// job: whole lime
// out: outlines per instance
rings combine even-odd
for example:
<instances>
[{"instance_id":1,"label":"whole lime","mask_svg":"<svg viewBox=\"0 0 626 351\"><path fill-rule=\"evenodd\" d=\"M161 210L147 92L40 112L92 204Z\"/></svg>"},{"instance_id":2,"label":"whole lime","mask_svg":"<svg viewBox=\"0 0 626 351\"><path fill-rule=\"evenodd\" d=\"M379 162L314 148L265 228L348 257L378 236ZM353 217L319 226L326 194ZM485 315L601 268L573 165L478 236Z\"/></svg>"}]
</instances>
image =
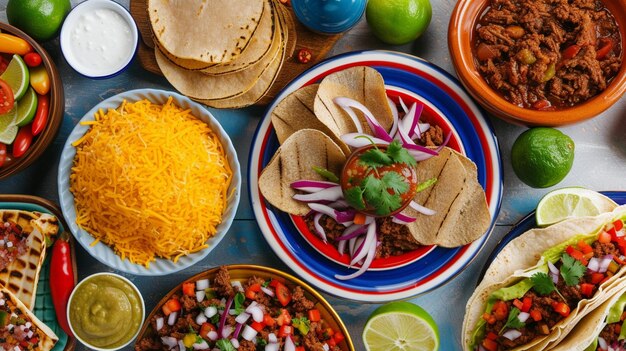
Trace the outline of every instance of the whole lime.
<instances>
[{"instance_id":1,"label":"whole lime","mask_svg":"<svg viewBox=\"0 0 626 351\"><path fill-rule=\"evenodd\" d=\"M430 22L432 15L432 8L429 0L369 0L366 9L366 16L367 22L375 36L386 43L398 45L405 44L418 38L427 28Z\"/></svg>"},{"instance_id":2,"label":"whole lime","mask_svg":"<svg viewBox=\"0 0 626 351\"><path fill-rule=\"evenodd\" d=\"M71 5L69 0L9 0L7 5L6 12L9 23L22 30L38 41L45 41L54 37L59 30L65 17L71 9Z\"/></svg>"},{"instance_id":3,"label":"whole lime","mask_svg":"<svg viewBox=\"0 0 626 351\"><path fill-rule=\"evenodd\" d=\"M569 172L572 166L574 158L575 145L572 139L558 130L551 128L539 127L537 128L532 128L522 133L516 140L513 145L511 153L511 160L514 171L518 178L531 187L540 188L544 188L552 186L560 182Z\"/></svg>"}]
</instances>

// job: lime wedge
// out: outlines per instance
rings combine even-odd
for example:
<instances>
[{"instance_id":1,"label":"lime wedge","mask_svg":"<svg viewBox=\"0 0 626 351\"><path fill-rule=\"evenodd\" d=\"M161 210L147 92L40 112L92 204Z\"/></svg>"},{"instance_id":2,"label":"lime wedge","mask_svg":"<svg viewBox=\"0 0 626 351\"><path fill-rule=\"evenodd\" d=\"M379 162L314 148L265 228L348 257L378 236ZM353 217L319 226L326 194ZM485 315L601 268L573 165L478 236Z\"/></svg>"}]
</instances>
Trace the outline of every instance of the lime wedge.
<instances>
[{"instance_id":1,"label":"lime wedge","mask_svg":"<svg viewBox=\"0 0 626 351\"><path fill-rule=\"evenodd\" d=\"M537 225L542 226L546 226L569 218L598 215L602 213L611 211L618 205L609 198L597 192L588 189L577 187L569 187L552 191L545 195L540 201L537 207L536 216Z\"/></svg>"},{"instance_id":2,"label":"lime wedge","mask_svg":"<svg viewBox=\"0 0 626 351\"><path fill-rule=\"evenodd\" d=\"M20 55L14 54L5 71L1 76L0 74L0 79L4 80L11 88L14 94L15 101L19 101L26 92L29 85L29 71L27 66L23 60Z\"/></svg>"},{"instance_id":3,"label":"lime wedge","mask_svg":"<svg viewBox=\"0 0 626 351\"><path fill-rule=\"evenodd\" d=\"M14 140L18 132L19 128L15 125L10 125L10 126L0 133L0 142L8 145L13 143Z\"/></svg>"},{"instance_id":4,"label":"lime wedge","mask_svg":"<svg viewBox=\"0 0 626 351\"><path fill-rule=\"evenodd\" d=\"M17 109L17 113L14 122L19 127L23 126L31 122L36 112L37 108L37 95L32 87L28 87L26 94L19 100Z\"/></svg>"},{"instance_id":5,"label":"lime wedge","mask_svg":"<svg viewBox=\"0 0 626 351\"><path fill-rule=\"evenodd\" d=\"M17 114L18 105L19 104L15 103L12 109L6 113L4 114L0 114L0 133L7 129L9 126L14 125L15 118Z\"/></svg>"},{"instance_id":6,"label":"lime wedge","mask_svg":"<svg viewBox=\"0 0 626 351\"><path fill-rule=\"evenodd\" d=\"M439 349L439 334L437 325L430 315L420 307L408 302L400 301L398 302L391 302L376 309L369 318L364 328L363 335L363 341L367 351L434 351Z\"/></svg>"}]
</instances>

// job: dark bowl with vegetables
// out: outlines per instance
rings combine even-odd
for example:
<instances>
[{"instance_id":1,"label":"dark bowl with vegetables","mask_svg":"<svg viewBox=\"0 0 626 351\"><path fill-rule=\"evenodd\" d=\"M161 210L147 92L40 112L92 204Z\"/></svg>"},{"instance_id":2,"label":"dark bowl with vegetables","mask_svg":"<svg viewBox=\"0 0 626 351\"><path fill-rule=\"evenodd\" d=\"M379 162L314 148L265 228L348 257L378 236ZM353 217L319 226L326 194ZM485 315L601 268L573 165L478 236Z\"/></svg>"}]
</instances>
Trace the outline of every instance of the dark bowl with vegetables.
<instances>
[{"instance_id":1,"label":"dark bowl with vegetables","mask_svg":"<svg viewBox=\"0 0 626 351\"><path fill-rule=\"evenodd\" d=\"M62 83L55 64L44 48L22 31L6 23L0 23L0 57L0 68L3 72L10 65L17 67L17 72L28 71L28 81L23 89L13 92L13 86L7 83L0 84L0 102L4 104L4 110L0 105L0 179L4 179L17 173L29 166L41 155L55 138L62 122L65 103ZM7 87L14 93L10 99L5 93ZM5 111L8 106L17 106L13 110ZM6 77L6 81L16 81Z\"/></svg>"},{"instance_id":2,"label":"dark bowl with vegetables","mask_svg":"<svg viewBox=\"0 0 626 351\"><path fill-rule=\"evenodd\" d=\"M626 59L625 55L626 25L626 0L594 0L586 2L551 3L543 0L505 0L497 2L493 0L459 0L453 12L449 23L448 42L453 64L460 80L471 95L490 113L509 122L531 126L559 126L583 121L595 117L617 102L626 91Z\"/></svg>"}]
</instances>

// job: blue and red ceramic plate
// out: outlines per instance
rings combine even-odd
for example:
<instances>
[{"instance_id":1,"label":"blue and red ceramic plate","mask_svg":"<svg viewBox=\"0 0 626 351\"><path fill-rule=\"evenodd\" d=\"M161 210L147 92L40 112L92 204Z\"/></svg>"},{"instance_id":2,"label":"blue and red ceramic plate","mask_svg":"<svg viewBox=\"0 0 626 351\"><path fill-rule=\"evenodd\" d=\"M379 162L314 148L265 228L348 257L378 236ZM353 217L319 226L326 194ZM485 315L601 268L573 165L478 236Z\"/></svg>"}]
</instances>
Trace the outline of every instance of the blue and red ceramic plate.
<instances>
[{"instance_id":1,"label":"blue and red ceramic plate","mask_svg":"<svg viewBox=\"0 0 626 351\"><path fill-rule=\"evenodd\" d=\"M249 160L249 181L252 206L261 231L276 254L293 270L311 284L331 294L348 299L367 302L381 302L411 297L431 290L443 284L458 274L473 260L488 238L499 210L502 193L502 177L501 162L496 139L483 111L472 101L455 78L434 64L406 54L382 51L364 51L340 55L320 63L302 74L289 84L273 102L257 129ZM335 278L336 274L343 275L353 271L346 267L347 258L339 255L333 246L324 244L306 229L301 219L275 209L264 200L258 188L258 176L280 146L270 120L270 112L279 102L292 92L302 87L319 81L327 75L354 66L369 66L379 71L384 78L388 95L394 99L402 97L405 102L421 101L425 106L424 119L439 125L446 131L452 132L451 147L464 154L476 164L478 171L478 179L485 191L492 219L491 226L481 238L465 246L452 249L428 246L402 256L386 259L377 259L366 273L355 279L344 281Z\"/></svg>"}]
</instances>

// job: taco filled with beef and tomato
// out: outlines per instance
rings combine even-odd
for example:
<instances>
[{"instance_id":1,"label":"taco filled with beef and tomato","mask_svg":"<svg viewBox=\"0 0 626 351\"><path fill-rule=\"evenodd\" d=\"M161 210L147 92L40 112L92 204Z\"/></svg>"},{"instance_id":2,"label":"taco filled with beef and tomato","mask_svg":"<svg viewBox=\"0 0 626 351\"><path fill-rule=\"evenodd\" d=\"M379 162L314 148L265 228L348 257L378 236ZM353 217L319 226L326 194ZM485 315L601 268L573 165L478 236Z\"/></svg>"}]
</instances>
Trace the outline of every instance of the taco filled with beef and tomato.
<instances>
[{"instance_id":1,"label":"taco filled with beef and tomato","mask_svg":"<svg viewBox=\"0 0 626 351\"><path fill-rule=\"evenodd\" d=\"M488 268L482 281L468 301L463 326L464 350L506 351L511 350L541 350L562 340L581 318L604 302L618 286L626 271L626 230L623 225L626 220L626 205L598 216L570 219L542 229L533 229L523 234L504 247Z\"/></svg>"}]
</instances>

